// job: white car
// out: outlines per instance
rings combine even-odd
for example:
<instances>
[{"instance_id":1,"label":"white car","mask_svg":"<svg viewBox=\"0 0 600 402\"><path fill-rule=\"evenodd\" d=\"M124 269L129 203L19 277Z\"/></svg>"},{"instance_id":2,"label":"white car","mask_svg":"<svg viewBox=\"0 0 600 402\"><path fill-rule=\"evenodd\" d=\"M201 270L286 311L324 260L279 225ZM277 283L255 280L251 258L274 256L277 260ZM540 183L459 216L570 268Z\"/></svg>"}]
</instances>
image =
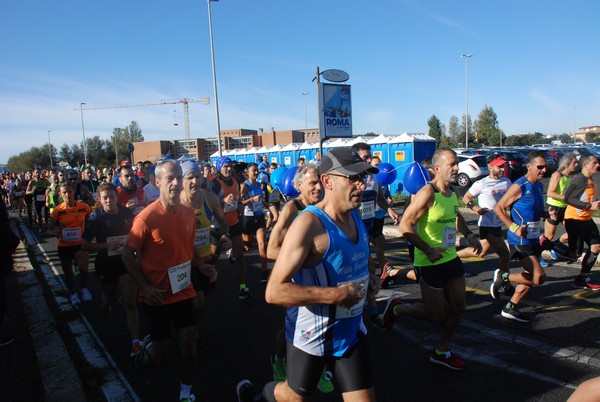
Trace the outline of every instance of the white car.
<instances>
[{"instance_id":1,"label":"white car","mask_svg":"<svg viewBox=\"0 0 600 402\"><path fill-rule=\"evenodd\" d=\"M457 155L459 161L458 165L459 169L457 177L457 184L462 187L469 187L473 182L483 178L490 174L487 165L485 155Z\"/></svg>"}]
</instances>

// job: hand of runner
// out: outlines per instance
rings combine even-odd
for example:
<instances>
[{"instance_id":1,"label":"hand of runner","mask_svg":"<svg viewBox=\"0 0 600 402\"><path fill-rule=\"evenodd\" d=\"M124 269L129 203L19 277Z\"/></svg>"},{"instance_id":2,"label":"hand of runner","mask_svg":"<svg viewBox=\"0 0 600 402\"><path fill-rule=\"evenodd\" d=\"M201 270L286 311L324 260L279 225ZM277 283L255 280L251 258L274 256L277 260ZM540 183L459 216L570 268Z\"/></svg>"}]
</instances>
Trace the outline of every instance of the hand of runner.
<instances>
[{"instance_id":1,"label":"hand of runner","mask_svg":"<svg viewBox=\"0 0 600 402\"><path fill-rule=\"evenodd\" d=\"M349 309L353 306L360 302L362 298L365 291L362 284L357 284L345 283L337 288L339 293L337 298L338 302L335 304L338 304L344 308Z\"/></svg>"},{"instance_id":2,"label":"hand of runner","mask_svg":"<svg viewBox=\"0 0 600 402\"><path fill-rule=\"evenodd\" d=\"M163 303L165 290L159 289L151 286L147 286L141 290L143 296L150 305L159 305Z\"/></svg>"},{"instance_id":3,"label":"hand of runner","mask_svg":"<svg viewBox=\"0 0 600 402\"><path fill-rule=\"evenodd\" d=\"M428 254L426 254L427 257L429 261L434 262L442 258L442 250L438 248L431 248L431 249Z\"/></svg>"},{"instance_id":4,"label":"hand of runner","mask_svg":"<svg viewBox=\"0 0 600 402\"><path fill-rule=\"evenodd\" d=\"M372 274L369 274L369 280L368 293L375 294L377 294L381 288L382 282L380 277L376 275Z\"/></svg>"},{"instance_id":5,"label":"hand of runner","mask_svg":"<svg viewBox=\"0 0 600 402\"><path fill-rule=\"evenodd\" d=\"M216 281L218 274L217 276L217 271L214 265L213 265L205 263L201 266L200 270L202 273L208 277L211 283Z\"/></svg>"},{"instance_id":6,"label":"hand of runner","mask_svg":"<svg viewBox=\"0 0 600 402\"><path fill-rule=\"evenodd\" d=\"M526 238L527 234L527 228L524 224L523 226L520 226L515 233L518 236L522 238Z\"/></svg>"},{"instance_id":7,"label":"hand of runner","mask_svg":"<svg viewBox=\"0 0 600 402\"><path fill-rule=\"evenodd\" d=\"M471 237L468 241L469 245L473 247L475 254L478 255L482 252L482 246L480 242L480 241L473 237Z\"/></svg>"},{"instance_id":8,"label":"hand of runner","mask_svg":"<svg viewBox=\"0 0 600 402\"><path fill-rule=\"evenodd\" d=\"M489 212L489 209L487 208L479 208L477 212L480 216L482 216L488 212Z\"/></svg>"}]
</instances>

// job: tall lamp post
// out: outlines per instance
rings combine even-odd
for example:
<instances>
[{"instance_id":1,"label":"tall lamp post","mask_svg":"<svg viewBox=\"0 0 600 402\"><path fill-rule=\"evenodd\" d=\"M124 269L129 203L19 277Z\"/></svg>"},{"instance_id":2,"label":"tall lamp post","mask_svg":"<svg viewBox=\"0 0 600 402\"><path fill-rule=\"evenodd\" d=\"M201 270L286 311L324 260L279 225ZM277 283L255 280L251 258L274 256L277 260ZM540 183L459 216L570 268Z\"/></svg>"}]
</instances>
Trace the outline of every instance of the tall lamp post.
<instances>
[{"instance_id":1,"label":"tall lamp post","mask_svg":"<svg viewBox=\"0 0 600 402\"><path fill-rule=\"evenodd\" d=\"M461 57L465 59L466 73L466 113L465 124L466 128L465 149L469 150L468 149L469 125L468 101L468 61L472 56L472 54L462 54L462 56Z\"/></svg>"},{"instance_id":2,"label":"tall lamp post","mask_svg":"<svg viewBox=\"0 0 600 402\"><path fill-rule=\"evenodd\" d=\"M86 141L84 125L83 111L83 107L86 103L81 101L80 106L81 117L82 127L83 141L84 161L84 166L87 166L87 154Z\"/></svg>"},{"instance_id":3,"label":"tall lamp post","mask_svg":"<svg viewBox=\"0 0 600 402\"><path fill-rule=\"evenodd\" d=\"M216 71L214 50L213 35L212 22L211 9L210 2L216 0L207 0L208 9L209 29L211 53L212 69L213 80L214 94L215 103L216 123L217 132L218 148L219 156L222 156L222 150L220 128L219 105L218 100Z\"/></svg>"},{"instance_id":4,"label":"tall lamp post","mask_svg":"<svg viewBox=\"0 0 600 402\"><path fill-rule=\"evenodd\" d=\"M304 97L304 108L305 126L305 137L307 134L307 95L310 93L307 93L303 92L302 94Z\"/></svg>"},{"instance_id":5,"label":"tall lamp post","mask_svg":"<svg viewBox=\"0 0 600 402\"><path fill-rule=\"evenodd\" d=\"M51 130L49 130L47 131L48 135L48 145L49 149L50 163L50 168L52 169L53 164L52 157L52 146L50 140L50 134Z\"/></svg>"}]
</instances>

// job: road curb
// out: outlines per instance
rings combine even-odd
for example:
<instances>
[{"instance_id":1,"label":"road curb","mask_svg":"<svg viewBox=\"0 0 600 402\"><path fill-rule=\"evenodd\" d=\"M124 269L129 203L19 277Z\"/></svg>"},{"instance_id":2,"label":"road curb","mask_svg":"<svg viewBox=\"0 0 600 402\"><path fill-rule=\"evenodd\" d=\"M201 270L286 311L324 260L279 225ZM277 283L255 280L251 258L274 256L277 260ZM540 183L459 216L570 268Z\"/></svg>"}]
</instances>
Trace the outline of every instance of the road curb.
<instances>
[{"instance_id":1,"label":"road curb","mask_svg":"<svg viewBox=\"0 0 600 402\"><path fill-rule=\"evenodd\" d=\"M25 244L21 242L18 246L14 261L14 270L17 274L17 281L28 324L31 338L34 346L45 394L45 401L54 401L79 400L84 393L83 386L65 345L58 330L56 322L50 310L32 265L28 256ZM16 224L12 220L11 225L14 231Z\"/></svg>"},{"instance_id":2,"label":"road curb","mask_svg":"<svg viewBox=\"0 0 600 402\"><path fill-rule=\"evenodd\" d=\"M48 386L44 380L44 388L51 391L56 397L47 394L46 400L51 401L80 400L86 396L77 368L57 328L56 319L52 314L41 288L42 285L35 274L31 260L35 261L38 266L38 270L46 285L56 307L65 320L65 328L73 339L77 350L76 354L81 354L83 368L92 375L103 397L109 401L139 401L138 397L115 363L83 314L76 308L72 307L67 296L66 288L38 241L25 224L21 222L18 226L19 231L23 236L29 249L29 257L24 245L20 245L26 254L17 262L28 274L25 284L30 283L31 292L36 293L36 297L32 299L26 309L32 311L45 311L44 317L33 316L27 319L32 330L40 323L47 323L40 326L42 338L38 342L34 339L37 356L45 356L50 352L51 361L64 364L65 368L40 363L41 376L45 379L49 377ZM61 344L56 347L57 354L53 356L55 345L48 345L46 339L47 333L43 331L45 327L58 338L54 341Z\"/></svg>"}]
</instances>

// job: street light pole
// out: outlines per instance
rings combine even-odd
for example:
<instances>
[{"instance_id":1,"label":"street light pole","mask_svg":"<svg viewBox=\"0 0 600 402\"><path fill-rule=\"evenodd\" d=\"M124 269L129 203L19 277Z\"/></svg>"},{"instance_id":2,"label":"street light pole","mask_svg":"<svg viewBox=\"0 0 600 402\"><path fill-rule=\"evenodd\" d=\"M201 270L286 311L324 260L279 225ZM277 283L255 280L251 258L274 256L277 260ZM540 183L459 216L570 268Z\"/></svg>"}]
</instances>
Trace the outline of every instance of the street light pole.
<instances>
[{"instance_id":1,"label":"street light pole","mask_svg":"<svg viewBox=\"0 0 600 402\"><path fill-rule=\"evenodd\" d=\"M83 110L83 105L87 104L85 102L81 102L80 105L81 119L82 125L83 141L84 161L84 167L87 166L87 156L86 141L84 125Z\"/></svg>"},{"instance_id":2,"label":"street light pole","mask_svg":"<svg viewBox=\"0 0 600 402\"><path fill-rule=\"evenodd\" d=\"M211 54L212 70L213 80L214 94L215 104L216 124L217 132L218 148L219 156L222 156L222 150L220 128L219 105L218 100L216 71L214 50L213 35L212 22L211 9L210 2L214 0L207 0L208 9L209 29L210 40Z\"/></svg>"},{"instance_id":3,"label":"street light pole","mask_svg":"<svg viewBox=\"0 0 600 402\"><path fill-rule=\"evenodd\" d=\"M52 148L50 140L50 134L51 130L49 130L47 131L48 135L48 145L49 149L50 163L50 168L52 169L53 164L52 157Z\"/></svg>"},{"instance_id":4,"label":"street light pole","mask_svg":"<svg viewBox=\"0 0 600 402\"><path fill-rule=\"evenodd\" d=\"M304 108L305 126L305 137L306 139L307 131L307 95L310 93L307 93L303 92L302 94L304 97Z\"/></svg>"},{"instance_id":5,"label":"street light pole","mask_svg":"<svg viewBox=\"0 0 600 402\"><path fill-rule=\"evenodd\" d=\"M468 150L468 145L469 127L469 123L468 102L468 59L472 57L472 54L462 54L462 56L461 57L465 59L466 73L466 115L465 119L466 131L465 145L465 149Z\"/></svg>"}]
</instances>

